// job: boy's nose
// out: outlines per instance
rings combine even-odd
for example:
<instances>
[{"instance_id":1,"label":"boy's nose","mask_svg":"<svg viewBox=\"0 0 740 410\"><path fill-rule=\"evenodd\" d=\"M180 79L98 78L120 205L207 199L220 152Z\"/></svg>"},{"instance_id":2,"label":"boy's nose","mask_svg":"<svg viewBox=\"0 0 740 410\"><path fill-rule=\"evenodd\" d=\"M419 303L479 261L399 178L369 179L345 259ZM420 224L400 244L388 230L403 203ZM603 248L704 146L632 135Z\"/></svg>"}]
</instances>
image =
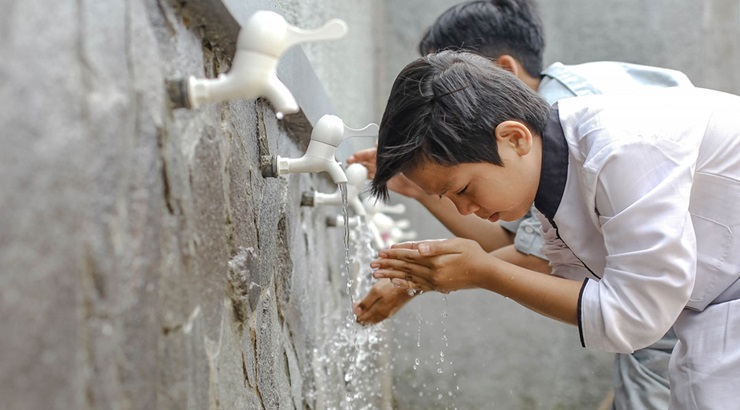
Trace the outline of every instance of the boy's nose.
<instances>
[{"instance_id":1,"label":"boy's nose","mask_svg":"<svg viewBox=\"0 0 740 410\"><path fill-rule=\"evenodd\" d=\"M453 199L453 203L454 203L457 209L460 214L466 216L474 213L480 209L480 207L476 205L473 201L469 201L458 199Z\"/></svg>"}]
</instances>

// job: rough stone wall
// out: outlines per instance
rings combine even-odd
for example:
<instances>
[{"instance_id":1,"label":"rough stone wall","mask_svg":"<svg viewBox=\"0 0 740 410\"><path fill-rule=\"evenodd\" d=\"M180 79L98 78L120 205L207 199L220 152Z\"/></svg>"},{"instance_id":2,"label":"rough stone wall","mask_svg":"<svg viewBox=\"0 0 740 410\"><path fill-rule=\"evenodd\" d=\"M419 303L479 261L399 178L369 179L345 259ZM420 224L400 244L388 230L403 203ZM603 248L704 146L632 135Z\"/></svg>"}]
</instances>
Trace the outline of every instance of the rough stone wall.
<instances>
[{"instance_id":1,"label":"rough stone wall","mask_svg":"<svg viewBox=\"0 0 740 410\"><path fill-rule=\"evenodd\" d=\"M230 56L213 39L219 28L195 26L186 2L159 0L62 1L10 0L3 2L0 74L0 115L0 297L0 401L3 409L243 409L340 408L351 387L344 379L348 352L330 348L339 329L350 329L345 322L349 305L343 268L342 231L324 226L325 216L338 211L299 207L301 192L312 189L330 193L335 187L325 176L305 175L264 179L259 168L261 155L302 156L307 135L290 131L263 100L216 103L193 110L173 110L168 103L164 80L186 74L211 77L228 70ZM372 373L365 401L378 408L385 405L377 389L384 372Z\"/></svg>"}]
</instances>

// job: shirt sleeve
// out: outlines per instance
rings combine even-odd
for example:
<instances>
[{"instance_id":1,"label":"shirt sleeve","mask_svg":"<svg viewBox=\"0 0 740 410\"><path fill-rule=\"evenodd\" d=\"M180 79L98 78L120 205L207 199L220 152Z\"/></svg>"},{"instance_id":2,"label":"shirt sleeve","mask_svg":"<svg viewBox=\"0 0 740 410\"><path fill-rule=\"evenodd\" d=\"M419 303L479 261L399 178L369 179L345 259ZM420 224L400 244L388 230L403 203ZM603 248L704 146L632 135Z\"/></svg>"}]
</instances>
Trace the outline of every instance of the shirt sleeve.
<instances>
[{"instance_id":1,"label":"shirt sleeve","mask_svg":"<svg viewBox=\"0 0 740 410\"><path fill-rule=\"evenodd\" d=\"M595 184L595 209L607 252L607 258L602 280L585 281L579 301L579 329L585 347L614 352L629 353L649 345L659 339L672 325L688 301L696 276L696 243L689 209L695 157L690 148L675 141L635 137L611 144L596 154L584 167L585 182Z\"/></svg>"},{"instance_id":2,"label":"shirt sleeve","mask_svg":"<svg viewBox=\"0 0 740 410\"><path fill-rule=\"evenodd\" d=\"M531 215L522 221L517 230L514 242L515 248L520 252L527 255L531 255L542 259L546 259L542 252L542 247L544 243L541 233L541 228L539 220L535 216Z\"/></svg>"},{"instance_id":3,"label":"shirt sleeve","mask_svg":"<svg viewBox=\"0 0 740 410\"><path fill-rule=\"evenodd\" d=\"M542 252L544 241L540 231L541 225L536 214L536 209L533 205L530 211L523 217L515 221L508 222L506 221L500 221L501 227L510 232L515 234L514 245L516 250L526 255L531 255L543 259L547 259Z\"/></svg>"}]
</instances>

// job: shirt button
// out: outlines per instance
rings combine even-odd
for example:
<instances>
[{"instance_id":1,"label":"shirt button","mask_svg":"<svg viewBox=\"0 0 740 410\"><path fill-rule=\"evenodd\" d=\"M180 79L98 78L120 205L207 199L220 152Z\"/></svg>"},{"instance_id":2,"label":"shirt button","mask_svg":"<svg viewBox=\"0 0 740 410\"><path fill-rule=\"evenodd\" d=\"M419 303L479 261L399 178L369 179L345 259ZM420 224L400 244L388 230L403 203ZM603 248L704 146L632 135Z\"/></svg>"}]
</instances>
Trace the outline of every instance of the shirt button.
<instances>
[{"instance_id":1,"label":"shirt button","mask_svg":"<svg viewBox=\"0 0 740 410\"><path fill-rule=\"evenodd\" d=\"M526 226L524 229L524 230L526 233L530 233L530 234L534 232L534 229L530 226Z\"/></svg>"}]
</instances>

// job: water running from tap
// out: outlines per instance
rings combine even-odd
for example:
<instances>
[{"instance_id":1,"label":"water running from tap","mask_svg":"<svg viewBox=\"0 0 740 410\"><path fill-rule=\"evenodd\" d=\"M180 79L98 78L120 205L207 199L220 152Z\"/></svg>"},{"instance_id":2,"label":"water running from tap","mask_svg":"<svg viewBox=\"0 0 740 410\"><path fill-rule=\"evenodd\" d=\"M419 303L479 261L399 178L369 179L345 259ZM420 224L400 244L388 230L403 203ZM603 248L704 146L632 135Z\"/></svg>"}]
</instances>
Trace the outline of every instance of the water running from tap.
<instances>
[{"instance_id":1,"label":"water running from tap","mask_svg":"<svg viewBox=\"0 0 740 410\"><path fill-rule=\"evenodd\" d=\"M346 183L339 183L338 186L341 194L342 204L342 209L344 224L344 238L345 260L344 262L345 266L344 273L346 276L346 289L349 296L350 308L350 317L352 314L352 307L354 303L352 292L352 288L354 281L350 269L352 261L349 254L350 248L350 233L348 209L348 192Z\"/></svg>"},{"instance_id":2,"label":"water running from tap","mask_svg":"<svg viewBox=\"0 0 740 410\"><path fill-rule=\"evenodd\" d=\"M382 351L387 348L382 337L383 325L363 327L358 326L353 310L354 301L360 298L369 291L372 285L372 272L369 265L375 254L372 244L373 236L368 226L362 221L350 231L349 223L347 189L346 184L339 184L342 201L342 213L344 221L344 242L345 248L342 275L345 281L346 296L350 302L342 307L344 321L340 323L330 323L331 317L324 318L331 330L328 339L314 351L322 372L326 372L327 380L343 380L344 384L327 383L314 392L310 392L312 396L321 397L322 407L327 409L344 410L368 410L380 408L390 408L388 398L382 396L382 392L378 388L380 378L389 370L381 362Z\"/></svg>"}]
</instances>

